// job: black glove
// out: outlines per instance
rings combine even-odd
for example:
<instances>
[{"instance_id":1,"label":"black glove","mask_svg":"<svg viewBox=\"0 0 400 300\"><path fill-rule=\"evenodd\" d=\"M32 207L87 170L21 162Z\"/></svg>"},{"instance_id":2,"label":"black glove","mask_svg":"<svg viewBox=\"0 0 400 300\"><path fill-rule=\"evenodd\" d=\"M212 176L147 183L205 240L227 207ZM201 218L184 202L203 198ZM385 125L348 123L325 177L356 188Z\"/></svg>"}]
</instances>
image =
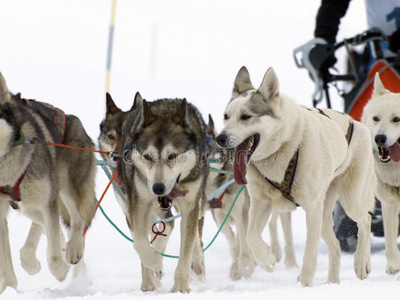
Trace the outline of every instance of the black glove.
<instances>
[{"instance_id":1,"label":"black glove","mask_svg":"<svg viewBox=\"0 0 400 300\"><path fill-rule=\"evenodd\" d=\"M391 51L396 53L397 52L400 50L400 29L396 30L391 36L388 37L389 43L389 48Z\"/></svg>"},{"instance_id":2,"label":"black glove","mask_svg":"<svg viewBox=\"0 0 400 300\"><path fill-rule=\"evenodd\" d=\"M337 60L334 54L335 50L333 45L327 44L316 44L314 48L310 50L309 57L310 61L314 68L320 71L326 71L331 67L337 62Z\"/></svg>"}]
</instances>

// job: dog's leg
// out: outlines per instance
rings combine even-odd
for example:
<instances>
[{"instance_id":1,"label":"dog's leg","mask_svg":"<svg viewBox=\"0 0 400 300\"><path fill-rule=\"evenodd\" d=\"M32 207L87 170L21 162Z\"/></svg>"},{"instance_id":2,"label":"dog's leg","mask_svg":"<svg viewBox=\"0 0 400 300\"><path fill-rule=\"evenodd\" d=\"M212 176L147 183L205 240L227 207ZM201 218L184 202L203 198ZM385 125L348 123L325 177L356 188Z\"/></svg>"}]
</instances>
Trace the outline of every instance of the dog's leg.
<instances>
[{"instance_id":1,"label":"dog's leg","mask_svg":"<svg viewBox=\"0 0 400 300\"><path fill-rule=\"evenodd\" d=\"M198 234L198 224L199 214L200 210L198 200L193 199L182 199L179 206L181 210L182 215L181 220L181 242L179 258L178 264L175 270L174 279L174 284L170 292L179 292L186 293L190 292L189 283L189 275L190 267L192 262L193 252L196 237Z\"/></svg>"},{"instance_id":2,"label":"dog's leg","mask_svg":"<svg viewBox=\"0 0 400 300\"><path fill-rule=\"evenodd\" d=\"M245 278L249 278L253 272L256 265L256 263L252 253L246 241L247 237L248 224L249 220L249 214L248 207L242 208L239 215L234 215L236 227L237 234L236 235L237 243L237 248L239 248L239 255L238 262L239 274Z\"/></svg>"},{"instance_id":3,"label":"dog's leg","mask_svg":"<svg viewBox=\"0 0 400 300\"><path fill-rule=\"evenodd\" d=\"M317 265L317 260L321 234L322 215L323 207L323 197L319 196L311 206L303 206L306 213L306 221L307 235L302 267L298 280L303 287L308 286L312 286L313 280Z\"/></svg>"},{"instance_id":4,"label":"dog's leg","mask_svg":"<svg viewBox=\"0 0 400 300\"><path fill-rule=\"evenodd\" d=\"M238 262L239 252L238 237L236 237L228 221L227 221L221 231L224 235L227 240L229 247L230 254L232 258L232 263L230 268L229 275L232 280L240 280L241 276L238 269ZM221 225L226 216L226 214L220 209L212 209L212 215L216 224L219 229Z\"/></svg>"},{"instance_id":5,"label":"dog's leg","mask_svg":"<svg viewBox=\"0 0 400 300\"><path fill-rule=\"evenodd\" d=\"M129 224L133 224L133 228L131 229L131 233L134 240L134 248L137 252L143 265L159 275L162 271L162 256L158 253L157 253L155 248L150 245L149 238L149 231L152 225L150 221L150 217L153 211L152 203L147 203L144 201L139 201L136 200L132 209L133 214Z\"/></svg>"},{"instance_id":6,"label":"dog's leg","mask_svg":"<svg viewBox=\"0 0 400 300\"><path fill-rule=\"evenodd\" d=\"M285 258L284 262L286 266L290 268L295 267L297 267L297 263L296 260L294 247L293 240L292 226L291 219L291 213L289 212L282 212L278 214L280 218L284 236L285 246Z\"/></svg>"},{"instance_id":7,"label":"dog's leg","mask_svg":"<svg viewBox=\"0 0 400 300\"><path fill-rule=\"evenodd\" d=\"M7 217L9 206L9 197L0 196L0 294L9 286L16 289L18 284L16 276L13 267L10 247L9 238L8 226L7 221Z\"/></svg>"},{"instance_id":8,"label":"dog's leg","mask_svg":"<svg viewBox=\"0 0 400 300\"><path fill-rule=\"evenodd\" d=\"M394 274L400 271L400 253L396 242L398 234L399 226L399 219L398 214L400 207L399 203L392 202L388 202L382 201L382 212L383 216L384 228L386 255L387 262L386 265L386 272L389 274Z\"/></svg>"},{"instance_id":9,"label":"dog's leg","mask_svg":"<svg viewBox=\"0 0 400 300\"><path fill-rule=\"evenodd\" d=\"M282 259L281 248L279 243L278 234L277 221L278 217L278 213L273 211L268 225L270 234L271 244L271 250L275 256L277 262L278 262Z\"/></svg>"},{"instance_id":10,"label":"dog's leg","mask_svg":"<svg viewBox=\"0 0 400 300\"><path fill-rule=\"evenodd\" d=\"M271 205L265 200L259 200L251 196L251 191L249 188L251 202L250 205L249 218L249 222L247 234L247 243L258 265L262 267L265 271L272 272L274 269L276 259L270 248L263 240L261 234L267 223L271 212Z\"/></svg>"},{"instance_id":11,"label":"dog's leg","mask_svg":"<svg viewBox=\"0 0 400 300\"><path fill-rule=\"evenodd\" d=\"M33 221L26 241L24 245L20 251L20 258L22 267L26 270L28 274L33 275L38 273L41 269L41 265L36 256L36 251L43 231L42 226L34 222Z\"/></svg>"},{"instance_id":12,"label":"dog's leg","mask_svg":"<svg viewBox=\"0 0 400 300\"><path fill-rule=\"evenodd\" d=\"M83 256L84 247L83 240L84 222L82 218L79 210L77 206L77 201L85 201L85 199L80 199L72 190L68 191L64 190L61 198L65 206L68 211L70 218L70 222L68 230L68 241L66 245L66 259L68 263L72 264L76 264L80 261Z\"/></svg>"},{"instance_id":13,"label":"dog's leg","mask_svg":"<svg viewBox=\"0 0 400 300\"><path fill-rule=\"evenodd\" d=\"M327 283L339 283L340 263L341 250L340 249L339 243L334 233L333 228L333 210L338 198L337 189L337 182L332 182L330 187L327 192L324 206L322 227L321 236L327 245L329 261L329 265Z\"/></svg>"},{"instance_id":14,"label":"dog's leg","mask_svg":"<svg viewBox=\"0 0 400 300\"><path fill-rule=\"evenodd\" d=\"M370 256L371 246L371 217L369 213L373 208L375 203L374 189L376 181L373 158L368 162L368 154L360 154L354 157L350 165L345 172L338 178L339 182L339 197L342 205L346 213L351 219L357 223L358 229L358 239L357 248L354 257L354 269L357 276L361 280L366 278L369 274L371 270Z\"/></svg>"},{"instance_id":15,"label":"dog's leg","mask_svg":"<svg viewBox=\"0 0 400 300\"><path fill-rule=\"evenodd\" d=\"M56 199L48 204L48 206L43 208L42 211L44 226L46 230L48 242L48 260L49 268L52 274L60 281L64 281L66 277L69 270L69 265L66 264L62 258L61 248L60 233L60 221L59 214Z\"/></svg>"},{"instance_id":16,"label":"dog's leg","mask_svg":"<svg viewBox=\"0 0 400 300\"><path fill-rule=\"evenodd\" d=\"M155 272L149 268L145 267L142 263L141 265L142 271L142 276L141 291L145 292L148 291L154 291L161 287L161 283L160 281L161 277L161 273L159 272Z\"/></svg>"}]
</instances>

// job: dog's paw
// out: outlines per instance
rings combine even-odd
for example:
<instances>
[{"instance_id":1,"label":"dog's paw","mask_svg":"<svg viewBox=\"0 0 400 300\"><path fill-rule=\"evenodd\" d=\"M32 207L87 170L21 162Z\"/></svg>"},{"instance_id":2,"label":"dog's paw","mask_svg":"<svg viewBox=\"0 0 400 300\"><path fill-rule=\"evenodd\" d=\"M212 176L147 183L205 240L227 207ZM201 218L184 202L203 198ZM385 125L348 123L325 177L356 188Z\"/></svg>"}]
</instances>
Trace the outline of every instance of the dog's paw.
<instances>
[{"instance_id":1,"label":"dog's paw","mask_svg":"<svg viewBox=\"0 0 400 300\"><path fill-rule=\"evenodd\" d=\"M230 268L229 275L230 278L235 281L240 280L242 276L241 275L239 271L238 261L236 260L234 260Z\"/></svg>"},{"instance_id":2,"label":"dog's paw","mask_svg":"<svg viewBox=\"0 0 400 300\"><path fill-rule=\"evenodd\" d=\"M308 276L306 275L301 272L297 279L297 281L301 283L302 287L311 287L313 284L313 276Z\"/></svg>"},{"instance_id":3,"label":"dog's paw","mask_svg":"<svg viewBox=\"0 0 400 300\"><path fill-rule=\"evenodd\" d=\"M66 248L66 259L68 263L72 264L76 264L82 259L84 250L83 242L82 240L78 241L73 241L71 240L67 243Z\"/></svg>"},{"instance_id":4,"label":"dog's paw","mask_svg":"<svg viewBox=\"0 0 400 300\"><path fill-rule=\"evenodd\" d=\"M371 265L370 260L368 255L359 255L356 251L354 258L354 269L357 276L360 280L362 280L368 277L368 276L371 271Z\"/></svg>"},{"instance_id":5,"label":"dog's paw","mask_svg":"<svg viewBox=\"0 0 400 300\"><path fill-rule=\"evenodd\" d=\"M38 273L41 269L41 265L39 261L37 259L35 255L35 253L33 253L25 248L20 249L20 257L21 265L26 272L30 275L34 275Z\"/></svg>"},{"instance_id":6,"label":"dog's paw","mask_svg":"<svg viewBox=\"0 0 400 300\"><path fill-rule=\"evenodd\" d=\"M7 287L11 287L12 288L17 289L17 287L18 283L16 278L15 275L11 277L13 278L0 278L0 295L4 292Z\"/></svg>"},{"instance_id":7,"label":"dog's paw","mask_svg":"<svg viewBox=\"0 0 400 300\"><path fill-rule=\"evenodd\" d=\"M387 273L392 275L398 273L400 270L400 252L396 252L395 254L391 254L387 252L386 255L387 262L386 265L386 271Z\"/></svg>"},{"instance_id":8,"label":"dog's paw","mask_svg":"<svg viewBox=\"0 0 400 300\"><path fill-rule=\"evenodd\" d=\"M188 293L192 290L190 289L188 284L180 284L175 282L175 283L171 290L169 291L172 293Z\"/></svg>"},{"instance_id":9,"label":"dog's paw","mask_svg":"<svg viewBox=\"0 0 400 300\"><path fill-rule=\"evenodd\" d=\"M251 257L240 257L238 261L238 270L240 275L245 278L249 278L252 274L256 265L256 264L255 260Z\"/></svg>"},{"instance_id":10,"label":"dog's paw","mask_svg":"<svg viewBox=\"0 0 400 300\"><path fill-rule=\"evenodd\" d=\"M61 259L61 257L59 258L50 258L49 261L49 267L50 271L55 277L58 281L62 282L66 279L70 266Z\"/></svg>"},{"instance_id":11,"label":"dog's paw","mask_svg":"<svg viewBox=\"0 0 400 300\"><path fill-rule=\"evenodd\" d=\"M273 272L275 267L276 259L274 255L266 244L265 243L265 247L258 253L258 256L254 255L257 263L258 265L268 272Z\"/></svg>"}]
</instances>

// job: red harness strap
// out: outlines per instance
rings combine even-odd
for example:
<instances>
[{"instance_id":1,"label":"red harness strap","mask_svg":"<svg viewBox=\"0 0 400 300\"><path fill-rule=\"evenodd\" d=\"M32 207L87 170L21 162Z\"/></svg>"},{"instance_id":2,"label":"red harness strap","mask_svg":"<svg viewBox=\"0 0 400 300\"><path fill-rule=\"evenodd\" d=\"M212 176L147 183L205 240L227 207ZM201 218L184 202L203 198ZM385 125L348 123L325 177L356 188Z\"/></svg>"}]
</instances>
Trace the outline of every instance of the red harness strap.
<instances>
[{"instance_id":1,"label":"red harness strap","mask_svg":"<svg viewBox=\"0 0 400 300\"><path fill-rule=\"evenodd\" d=\"M12 201L21 201L21 199L19 187L22 181L27 173L28 170L30 165L28 164L27 168L25 170L21 176L19 178L16 183L13 187L8 186L10 185L0 187L0 193L5 194L10 196Z\"/></svg>"},{"instance_id":2,"label":"red harness strap","mask_svg":"<svg viewBox=\"0 0 400 300\"><path fill-rule=\"evenodd\" d=\"M213 198L213 199L209 201L209 204L211 209L215 209L222 208L222 199L224 196L226 192L226 188L223 193L217 198Z\"/></svg>"}]
</instances>

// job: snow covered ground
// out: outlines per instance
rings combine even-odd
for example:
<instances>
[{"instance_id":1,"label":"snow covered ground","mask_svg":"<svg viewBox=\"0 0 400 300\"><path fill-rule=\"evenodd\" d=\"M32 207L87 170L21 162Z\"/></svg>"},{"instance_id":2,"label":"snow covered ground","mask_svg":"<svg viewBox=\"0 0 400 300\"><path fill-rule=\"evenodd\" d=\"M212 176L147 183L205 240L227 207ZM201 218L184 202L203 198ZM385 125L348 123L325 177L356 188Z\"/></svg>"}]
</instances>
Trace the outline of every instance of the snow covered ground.
<instances>
[{"instance_id":1,"label":"snow covered ground","mask_svg":"<svg viewBox=\"0 0 400 300\"><path fill-rule=\"evenodd\" d=\"M122 109L129 109L137 90L148 100L167 97L185 97L199 108L205 118L211 113L219 130L222 126L222 113L229 98L234 78L240 66L247 65L254 85L258 85L268 67L274 67L280 79L281 90L301 104L310 105L313 85L306 72L295 67L291 51L313 37L315 15L320 1L202 0L144 1L118 0L111 85L111 94ZM20 266L19 253L29 230L30 222L11 210L9 218L11 245L15 270L19 281L18 292L10 288L0 295L0 299L110 299L115 300L128 298L167 299L217 297L235 299L246 297L257 298L301 299L328 298L399 299L400 283L396 278L385 273L384 241L380 238L372 238L372 273L364 282L357 279L353 270L353 255L343 253L341 265L341 283L337 285L325 285L328 265L327 249L322 241L318 265L313 288L302 288L296 281L300 269L286 269L283 263L277 263L274 273L268 273L257 267L251 278L235 282L229 279L228 272L231 261L225 238L221 235L205 254L207 278L205 282L192 281L190 295L167 294L173 283L173 275L177 259L164 258L164 275L160 292L144 293L140 291L141 276L139 259L131 244L120 236L99 212L96 217L86 239L86 256L87 272L74 280L70 276L61 284L50 274L46 262L46 238L42 239L37 253L43 267L39 274L30 277ZM104 114L104 90L106 54L111 1L97 0L0 0L0 68L12 92L21 92L24 97L46 101L80 117L90 136L97 141L100 123ZM353 1L346 17L342 22L339 37L349 37L366 29L364 1ZM293 228L297 262L301 266L306 234L304 212L299 208L293 215ZM127 225L111 191L103 201L103 207L112 219L128 234ZM203 242L209 243L218 229L207 212ZM177 254L179 246L179 230L174 230L166 253ZM97 196L103 192L107 179L99 168L97 183ZM342 109L338 98L334 107ZM263 236L269 241L267 229Z\"/></svg>"}]
</instances>

